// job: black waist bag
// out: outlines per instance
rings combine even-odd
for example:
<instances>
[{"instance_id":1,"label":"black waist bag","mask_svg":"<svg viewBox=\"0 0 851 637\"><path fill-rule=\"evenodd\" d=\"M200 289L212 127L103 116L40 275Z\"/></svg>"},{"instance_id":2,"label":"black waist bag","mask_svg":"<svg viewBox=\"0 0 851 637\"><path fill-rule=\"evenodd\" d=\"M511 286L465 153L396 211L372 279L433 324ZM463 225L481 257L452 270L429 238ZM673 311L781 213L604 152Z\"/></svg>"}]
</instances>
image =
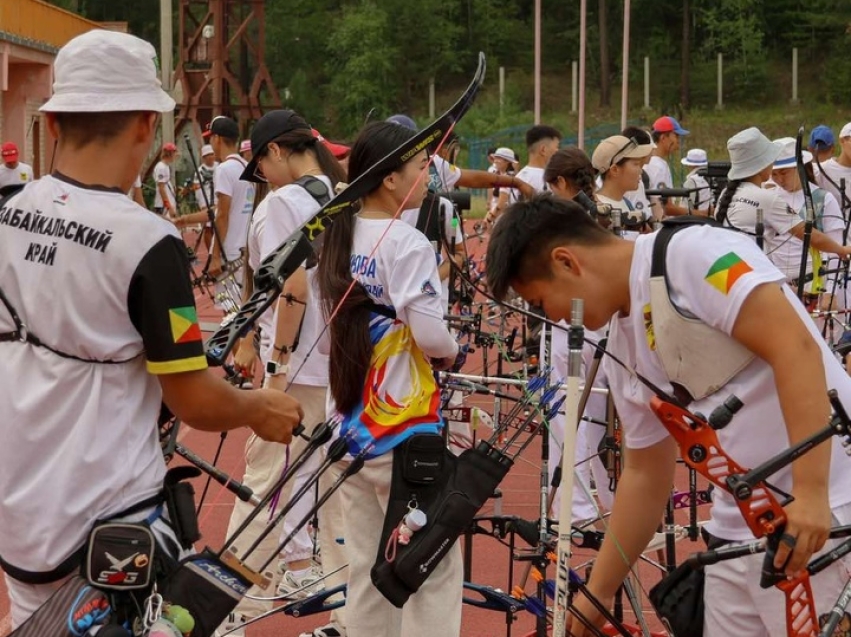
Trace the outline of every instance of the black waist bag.
<instances>
[{"instance_id":1,"label":"black waist bag","mask_svg":"<svg viewBox=\"0 0 851 637\"><path fill-rule=\"evenodd\" d=\"M416 435L394 450L393 471L389 501L376 562L371 571L372 584L395 606L401 608L412 594L416 593L446 555L505 476L514 462L484 443L455 457L446 447L440 435ZM408 511L412 502L427 515L426 526L413 534L408 545L397 544L395 559L391 562L386 559L386 547L393 534Z\"/></svg>"}]
</instances>

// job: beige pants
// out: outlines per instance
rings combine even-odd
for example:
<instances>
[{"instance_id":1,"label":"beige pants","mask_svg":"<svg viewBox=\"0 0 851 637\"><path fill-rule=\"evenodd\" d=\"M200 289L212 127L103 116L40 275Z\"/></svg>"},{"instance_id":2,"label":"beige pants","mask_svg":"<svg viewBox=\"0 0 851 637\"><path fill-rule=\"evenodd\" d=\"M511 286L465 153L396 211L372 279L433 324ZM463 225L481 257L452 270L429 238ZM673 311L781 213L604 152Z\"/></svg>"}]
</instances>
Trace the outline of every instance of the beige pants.
<instances>
[{"instance_id":1,"label":"beige pants","mask_svg":"<svg viewBox=\"0 0 851 637\"><path fill-rule=\"evenodd\" d=\"M292 462L306 448L306 441L298 436L288 445L263 441L255 435L251 435L245 445L246 468L243 481L259 497L266 495L281 475L288 460ZM325 421L325 388L293 384L287 393L298 400L304 411L304 421L308 435L316 424ZM245 531L241 533L233 544L239 556L253 544L267 526L270 519L268 510L259 514ZM281 537L281 532L279 528L268 535L245 562L250 567L256 569L276 553ZM322 459L318 451L303 467L298 476L288 482L281 491L278 501L277 512L288 502L294 489L314 472ZM309 558L312 553L312 543L305 527L285 551L285 559L289 561ZM230 537L254 509L254 505L236 499L226 536ZM251 618L272 609L272 603L244 598L233 612ZM283 532L300 520L314 500L312 491L287 516ZM266 590L253 586L247 594L259 597L274 597L276 583L273 577L273 582ZM275 570L275 564L266 570Z\"/></svg>"},{"instance_id":2,"label":"beige pants","mask_svg":"<svg viewBox=\"0 0 851 637\"><path fill-rule=\"evenodd\" d=\"M346 552L350 560L346 620L347 637L458 637L460 633L463 578L463 571L460 547L457 542L417 593L410 598L402 610L395 607L371 584L370 571L376 560L389 497L393 454L388 454L366 462L364 467L344 483L341 489L346 535Z\"/></svg>"}]
</instances>

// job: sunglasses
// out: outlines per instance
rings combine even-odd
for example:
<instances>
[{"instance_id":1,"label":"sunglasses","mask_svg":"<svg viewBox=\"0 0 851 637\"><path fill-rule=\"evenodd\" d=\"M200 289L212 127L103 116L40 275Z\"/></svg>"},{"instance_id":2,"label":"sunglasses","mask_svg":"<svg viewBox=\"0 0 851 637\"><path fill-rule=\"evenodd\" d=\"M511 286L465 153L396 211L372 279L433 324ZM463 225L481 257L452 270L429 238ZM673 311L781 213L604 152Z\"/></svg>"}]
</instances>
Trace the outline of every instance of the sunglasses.
<instances>
[{"instance_id":1,"label":"sunglasses","mask_svg":"<svg viewBox=\"0 0 851 637\"><path fill-rule=\"evenodd\" d=\"M628 142L615 153L609 163L607 170L613 167L619 160L619 156L630 151L631 150L640 146L635 138L630 138Z\"/></svg>"}]
</instances>

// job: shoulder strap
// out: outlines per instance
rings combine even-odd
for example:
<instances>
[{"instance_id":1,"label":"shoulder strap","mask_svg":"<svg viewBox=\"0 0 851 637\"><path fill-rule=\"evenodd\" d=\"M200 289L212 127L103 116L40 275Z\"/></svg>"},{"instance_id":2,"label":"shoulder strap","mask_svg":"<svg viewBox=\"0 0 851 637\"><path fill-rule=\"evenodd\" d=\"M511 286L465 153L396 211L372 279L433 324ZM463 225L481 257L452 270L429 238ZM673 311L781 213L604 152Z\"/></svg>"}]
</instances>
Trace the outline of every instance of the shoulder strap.
<instances>
[{"instance_id":1,"label":"shoulder strap","mask_svg":"<svg viewBox=\"0 0 851 637\"><path fill-rule=\"evenodd\" d=\"M293 184L300 186L312 196L321 207L330 201L331 197L329 189L325 183L320 179L311 175L304 175L296 180Z\"/></svg>"},{"instance_id":2,"label":"shoulder strap","mask_svg":"<svg viewBox=\"0 0 851 637\"><path fill-rule=\"evenodd\" d=\"M666 257L668 245L675 234L682 229L695 226L706 225L720 228L724 227L712 218L690 215L685 215L663 220L661 229L657 233L654 243L651 264L651 277L664 276L667 282Z\"/></svg>"},{"instance_id":3,"label":"shoulder strap","mask_svg":"<svg viewBox=\"0 0 851 637\"><path fill-rule=\"evenodd\" d=\"M416 224L416 229L423 233L430 242L440 242L441 234L440 224L441 220L440 200L439 196L432 192L428 191L422 202Z\"/></svg>"}]
</instances>

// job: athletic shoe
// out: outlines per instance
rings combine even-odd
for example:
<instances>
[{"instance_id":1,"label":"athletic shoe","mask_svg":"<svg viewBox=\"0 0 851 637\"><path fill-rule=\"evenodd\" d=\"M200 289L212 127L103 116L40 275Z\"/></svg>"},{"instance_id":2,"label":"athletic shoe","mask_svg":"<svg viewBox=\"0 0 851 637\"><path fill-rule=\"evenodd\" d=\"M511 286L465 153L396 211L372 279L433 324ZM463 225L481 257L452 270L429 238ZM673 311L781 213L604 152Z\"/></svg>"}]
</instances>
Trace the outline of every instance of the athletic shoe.
<instances>
[{"instance_id":1,"label":"athletic shoe","mask_svg":"<svg viewBox=\"0 0 851 637\"><path fill-rule=\"evenodd\" d=\"M346 631L344 627L334 622L332 622L324 626L319 627L310 632L303 633L298 637L346 637Z\"/></svg>"},{"instance_id":2,"label":"athletic shoe","mask_svg":"<svg viewBox=\"0 0 851 637\"><path fill-rule=\"evenodd\" d=\"M294 576L292 571L286 571L277 587L277 595L291 599L302 599L325 590L322 571L317 566L312 565L304 576L298 578Z\"/></svg>"},{"instance_id":3,"label":"athletic shoe","mask_svg":"<svg viewBox=\"0 0 851 637\"><path fill-rule=\"evenodd\" d=\"M230 613L227 618L217 629L214 633L213 637L245 637L245 630L243 626L245 622L245 618L241 615L237 615L234 613Z\"/></svg>"}]
</instances>

